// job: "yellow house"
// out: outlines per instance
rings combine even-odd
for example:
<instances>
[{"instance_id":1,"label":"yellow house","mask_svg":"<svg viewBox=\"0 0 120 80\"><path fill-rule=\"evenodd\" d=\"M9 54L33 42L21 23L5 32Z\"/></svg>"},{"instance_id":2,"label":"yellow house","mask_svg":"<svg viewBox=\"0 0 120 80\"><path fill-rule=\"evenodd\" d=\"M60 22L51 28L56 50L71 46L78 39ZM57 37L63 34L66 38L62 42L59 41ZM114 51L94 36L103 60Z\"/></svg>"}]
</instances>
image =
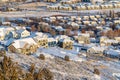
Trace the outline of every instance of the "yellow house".
<instances>
[{"instance_id":1,"label":"yellow house","mask_svg":"<svg viewBox=\"0 0 120 80\"><path fill-rule=\"evenodd\" d=\"M87 36L82 35L78 36L78 41L77 39L78 43L83 44L89 44L90 42L90 38Z\"/></svg>"},{"instance_id":2,"label":"yellow house","mask_svg":"<svg viewBox=\"0 0 120 80\"><path fill-rule=\"evenodd\" d=\"M43 47L47 48L48 46L48 38L42 37L36 36L38 37L34 37L35 42L37 43L39 47Z\"/></svg>"},{"instance_id":3,"label":"yellow house","mask_svg":"<svg viewBox=\"0 0 120 80\"><path fill-rule=\"evenodd\" d=\"M27 54L31 54L36 52L38 47L37 43L31 38L24 38L26 39L15 40L9 47L8 45L8 50L9 52L18 53Z\"/></svg>"},{"instance_id":4,"label":"yellow house","mask_svg":"<svg viewBox=\"0 0 120 80\"><path fill-rule=\"evenodd\" d=\"M72 50L73 48L73 41L69 39L62 39L58 41L59 48L60 47L68 50Z\"/></svg>"},{"instance_id":5,"label":"yellow house","mask_svg":"<svg viewBox=\"0 0 120 80\"><path fill-rule=\"evenodd\" d=\"M120 37L115 37L115 41L116 39L119 43L120 41Z\"/></svg>"},{"instance_id":6,"label":"yellow house","mask_svg":"<svg viewBox=\"0 0 120 80\"><path fill-rule=\"evenodd\" d=\"M102 38L101 36L99 40L101 44L103 42L105 42L103 41L108 40L108 38L104 36Z\"/></svg>"}]
</instances>

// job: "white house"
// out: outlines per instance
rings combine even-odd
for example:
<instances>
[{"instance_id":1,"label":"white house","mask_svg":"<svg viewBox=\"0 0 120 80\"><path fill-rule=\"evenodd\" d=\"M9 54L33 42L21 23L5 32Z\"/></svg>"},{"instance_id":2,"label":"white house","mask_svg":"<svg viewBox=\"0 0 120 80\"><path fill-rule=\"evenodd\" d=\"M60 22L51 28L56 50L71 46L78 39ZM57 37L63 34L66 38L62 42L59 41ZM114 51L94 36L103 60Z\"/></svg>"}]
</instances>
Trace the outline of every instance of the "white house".
<instances>
[{"instance_id":1,"label":"white house","mask_svg":"<svg viewBox=\"0 0 120 80\"><path fill-rule=\"evenodd\" d=\"M119 58L120 56L120 50L116 50L110 49L111 50L106 50L104 51L104 55L112 58Z\"/></svg>"},{"instance_id":2,"label":"white house","mask_svg":"<svg viewBox=\"0 0 120 80\"><path fill-rule=\"evenodd\" d=\"M30 32L26 30L23 29L15 31L18 33L21 38L24 38L30 36Z\"/></svg>"},{"instance_id":3,"label":"white house","mask_svg":"<svg viewBox=\"0 0 120 80\"><path fill-rule=\"evenodd\" d=\"M0 28L0 40L4 40L5 36L5 28Z\"/></svg>"},{"instance_id":4,"label":"white house","mask_svg":"<svg viewBox=\"0 0 120 80\"><path fill-rule=\"evenodd\" d=\"M97 53L95 54L99 53L103 53L103 52L105 49L105 47L95 46L90 48L86 51L89 53Z\"/></svg>"}]
</instances>

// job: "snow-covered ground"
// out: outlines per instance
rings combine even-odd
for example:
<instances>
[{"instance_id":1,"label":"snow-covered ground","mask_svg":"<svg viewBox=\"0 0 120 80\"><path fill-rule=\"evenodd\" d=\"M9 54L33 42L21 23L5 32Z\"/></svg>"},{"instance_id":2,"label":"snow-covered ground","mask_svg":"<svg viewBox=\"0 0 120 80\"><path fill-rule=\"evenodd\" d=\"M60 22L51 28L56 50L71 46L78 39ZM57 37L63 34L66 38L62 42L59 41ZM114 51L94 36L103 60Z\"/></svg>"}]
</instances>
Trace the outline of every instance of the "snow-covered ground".
<instances>
[{"instance_id":1,"label":"snow-covered ground","mask_svg":"<svg viewBox=\"0 0 120 80\"><path fill-rule=\"evenodd\" d=\"M61 48L55 47L51 47L49 48L41 48L37 51L36 55L39 56L40 53L41 55L41 53L46 55L47 56L51 56L49 55L56 56L62 58L64 58L66 55L70 57L70 60L77 61L83 61L86 59L78 57L77 53L78 55L79 53L77 51L73 50L66 50ZM34 53L34 55L35 55L35 54Z\"/></svg>"},{"instance_id":2,"label":"snow-covered ground","mask_svg":"<svg viewBox=\"0 0 120 80\"><path fill-rule=\"evenodd\" d=\"M77 55L78 53L73 50L73 51L61 49L62 48L52 47L50 48L41 48L37 51L38 52L32 55L28 55L13 53L7 53L7 56L11 57L13 61L18 62L19 66L20 65L26 70L28 69L31 63L34 63L36 65L36 69L38 69L40 67L47 67L53 72L55 76L55 80L67 80L65 79L72 80L79 80L81 78L87 78L89 80L116 80L117 78L112 74L117 73L119 74L120 72L120 61L116 60L93 60L95 61L88 60L84 60L85 58L86 57L82 58ZM62 59L61 58L64 58L65 54L66 55L70 56L70 59L73 61L67 62ZM98 68L100 72L100 74L99 76L94 74L93 73L94 67ZM44 54L46 58L45 60L41 60L37 57L41 54ZM58 58L59 56L60 58Z\"/></svg>"}]
</instances>

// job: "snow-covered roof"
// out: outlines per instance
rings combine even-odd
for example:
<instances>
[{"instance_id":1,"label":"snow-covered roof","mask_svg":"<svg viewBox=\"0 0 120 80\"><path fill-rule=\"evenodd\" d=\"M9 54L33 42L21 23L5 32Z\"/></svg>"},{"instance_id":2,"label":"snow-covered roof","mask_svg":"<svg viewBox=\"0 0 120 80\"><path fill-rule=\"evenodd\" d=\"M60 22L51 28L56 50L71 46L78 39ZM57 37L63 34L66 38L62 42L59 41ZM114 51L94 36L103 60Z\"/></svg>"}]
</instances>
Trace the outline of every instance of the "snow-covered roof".
<instances>
[{"instance_id":1,"label":"snow-covered roof","mask_svg":"<svg viewBox=\"0 0 120 80\"><path fill-rule=\"evenodd\" d=\"M56 39L52 38L48 38L48 42L53 42L54 41L58 42Z\"/></svg>"},{"instance_id":2,"label":"snow-covered roof","mask_svg":"<svg viewBox=\"0 0 120 80\"><path fill-rule=\"evenodd\" d=\"M0 28L0 36L6 35L5 34L5 28Z\"/></svg>"},{"instance_id":3,"label":"snow-covered roof","mask_svg":"<svg viewBox=\"0 0 120 80\"><path fill-rule=\"evenodd\" d=\"M115 50L112 49L104 51L106 52L106 54L114 55L115 56L119 56L120 54L120 50Z\"/></svg>"},{"instance_id":4,"label":"snow-covered roof","mask_svg":"<svg viewBox=\"0 0 120 80\"><path fill-rule=\"evenodd\" d=\"M58 40L63 39L69 39L71 38L65 35L59 35L54 38Z\"/></svg>"},{"instance_id":5,"label":"snow-covered roof","mask_svg":"<svg viewBox=\"0 0 120 80\"><path fill-rule=\"evenodd\" d=\"M98 46L97 46L90 47L96 51L103 51L107 48Z\"/></svg>"},{"instance_id":6,"label":"snow-covered roof","mask_svg":"<svg viewBox=\"0 0 120 80\"><path fill-rule=\"evenodd\" d=\"M64 43L68 42L72 42L73 44L73 41L69 39L62 39L58 41L62 42L66 42Z\"/></svg>"},{"instance_id":7,"label":"snow-covered roof","mask_svg":"<svg viewBox=\"0 0 120 80\"><path fill-rule=\"evenodd\" d=\"M105 43L118 43L118 41L116 40L108 39L103 42Z\"/></svg>"},{"instance_id":8,"label":"snow-covered roof","mask_svg":"<svg viewBox=\"0 0 120 80\"><path fill-rule=\"evenodd\" d=\"M78 36L90 37L90 34L88 33L82 33L78 34Z\"/></svg>"},{"instance_id":9,"label":"snow-covered roof","mask_svg":"<svg viewBox=\"0 0 120 80\"><path fill-rule=\"evenodd\" d=\"M2 22L3 25L9 24L10 26L11 22Z\"/></svg>"},{"instance_id":10,"label":"snow-covered roof","mask_svg":"<svg viewBox=\"0 0 120 80\"><path fill-rule=\"evenodd\" d=\"M29 32L29 31L22 29L18 30L16 30L16 32L21 34L21 33L25 31Z\"/></svg>"},{"instance_id":11,"label":"snow-covered roof","mask_svg":"<svg viewBox=\"0 0 120 80\"><path fill-rule=\"evenodd\" d=\"M36 32L35 35L42 38L43 36L43 38L47 38L48 36L48 35L41 32Z\"/></svg>"},{"instance_id":12,"label":"snow-covered roof","mask_svg":"<svg viewBox=\"0 0 120 80\"><path fill-rule=\"evenodd\" d=\"M9 39L5 41L3 41L0 43L6 46L8 46L15 40L12 38Z\"/></svg>"},{"instance_id":13,"label":"snow-covered roof","mask_svg":"<svg viewBox=\"0 0 120 80\"><path fill-rule=\"evenodd\" d=\"M14 47L18 49L19 48L23 48L26 44L33 45L33 44L37 45L37 43L32 39L34 38L25 38L23 39L15 40L13 44L12 44Z\"/></svg>"}]
</instances>

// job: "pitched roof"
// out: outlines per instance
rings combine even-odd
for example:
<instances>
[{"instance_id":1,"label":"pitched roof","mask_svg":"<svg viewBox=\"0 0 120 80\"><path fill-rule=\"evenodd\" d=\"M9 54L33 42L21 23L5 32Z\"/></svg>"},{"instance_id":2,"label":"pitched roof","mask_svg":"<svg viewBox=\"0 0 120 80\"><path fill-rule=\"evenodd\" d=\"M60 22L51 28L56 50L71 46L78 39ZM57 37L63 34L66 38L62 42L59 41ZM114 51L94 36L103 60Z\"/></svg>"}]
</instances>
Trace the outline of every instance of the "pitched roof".
<instances>
[{"instance_id":1,"label":"pitched roof","mask_svg":"<svg viewBox=\"0 0 120 80\"><path fill-rule=\"evenodd\" d=\"M12 45L16 48L23 48L26 44L33 45L33 44L37 45L37 43L32 39L34 38L25 38L23 39L17 40L16 39Z\"/></svg>"}]
</instances>

